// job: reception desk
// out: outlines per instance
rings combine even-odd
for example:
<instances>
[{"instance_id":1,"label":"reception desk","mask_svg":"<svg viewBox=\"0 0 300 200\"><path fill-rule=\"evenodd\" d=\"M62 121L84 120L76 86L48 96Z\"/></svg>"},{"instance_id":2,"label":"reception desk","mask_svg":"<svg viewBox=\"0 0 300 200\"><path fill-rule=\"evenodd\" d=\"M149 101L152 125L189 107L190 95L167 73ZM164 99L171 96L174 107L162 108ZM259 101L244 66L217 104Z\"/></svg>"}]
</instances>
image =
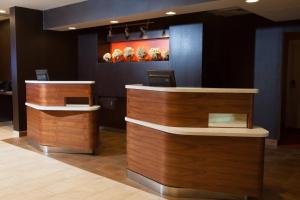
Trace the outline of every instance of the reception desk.
<instances>
[{"instance_id":1,"label":"reception desk","mask_svg":"<svg viewBox=\"0 0 300 200\"><path fill-rule=\"evenodd\" d=\"M93 81L26 81L26 95L27 117L27 135L31 143L39 147L45 152L59 152L82 153L94 153L98 146L98 127L97 112L100 107L93 104Z\"/></svg>"},{"instance_id":2,"label":"reception desk","mask_svg":"<svg viewBox=\"0 0 300 200\"><path fill-rule=\"evenodd\" d=\"M165 195L175 196L224 199L248 196L261 199L263 186L264 152L265 138L269 134L265 129L253 126L253 97L259 90L252 89L179 88L150 87L138 85L127 85L127 147L128 177L133 179Z\"/></svg>"}]
</instances>

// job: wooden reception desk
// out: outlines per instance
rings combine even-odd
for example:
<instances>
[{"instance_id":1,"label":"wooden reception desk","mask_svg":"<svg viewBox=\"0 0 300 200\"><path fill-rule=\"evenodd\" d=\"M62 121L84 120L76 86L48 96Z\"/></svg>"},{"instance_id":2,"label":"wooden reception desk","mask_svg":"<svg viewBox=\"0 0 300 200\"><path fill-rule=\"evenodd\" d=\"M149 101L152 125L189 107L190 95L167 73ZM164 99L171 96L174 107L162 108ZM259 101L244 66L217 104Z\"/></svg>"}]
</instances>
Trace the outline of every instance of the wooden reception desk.
<instances>
[{"instance_id":1,"label":"wooden reception desk","mask_svg":"<svg viewBox=\"0 0 300 200\"><path fill-rule=\"evenodd\" d=\"M30 141L31 142L39 147L45 152L59 152L82 153L94 153L98 145L98 128L97 111L99 110L99 106L93 105L93 81L26 81L26 95L27 117L27 134Z\"/></svg>"},{"instance_id":2,"label":"wooden reception desk","mask_svg":"<svg viewBox=\"0 0 300 200\"><path fill-rule=\"evenodd\" d=\"M127 85L127 148L128 176L133 179L165 195L189 197L215 198L224 199L248 196L261 198L263 185L264 151L265 137L269 134L264 128L252 127L253 95L259 91L255 89L226 89L192 88L174 88L152 87L137 85Z\"/></svg>"}]
</instances>

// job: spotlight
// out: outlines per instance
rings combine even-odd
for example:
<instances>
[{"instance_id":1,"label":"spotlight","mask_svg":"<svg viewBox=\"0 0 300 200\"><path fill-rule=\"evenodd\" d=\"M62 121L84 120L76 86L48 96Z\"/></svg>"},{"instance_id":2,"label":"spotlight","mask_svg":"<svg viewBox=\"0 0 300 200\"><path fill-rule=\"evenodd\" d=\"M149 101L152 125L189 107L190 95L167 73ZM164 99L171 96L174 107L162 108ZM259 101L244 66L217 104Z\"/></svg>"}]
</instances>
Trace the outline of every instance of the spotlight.
<instances>
[{"instance_id":1,"label":"spotlight","mask_svg":"<svg viewBox=\"0 0 300 200\"><path fill-rule=\"evenodd\" d=\"M115 20L111 20L110 23L112 24L116 24L120 22L116 20Z\"/></svg>"},{"instance_id":2,"label":"spotlight","mask_svg":"<svg viewBox=\"0 0 300 200\"><path fill-rule=\"evenodd\" d=\"M127 25L126 25L124 33L125 33L125 36L127 40L129 37L129 29Z\"/></svg>"},{"instance_id":3,"label":"spotlight","mask_svg":"<svg viewBox=\"0 0 300 200\"><path fill-rule=\"evenodd\" d=\"M176 12L172 11L169 11L164 14L168 15L176 15Z\"/></svg>"},{"instance_id":4,"label":"spotlight","mask_svg":"<svg viewBox=\"0 0 300 200\"><path fill-rule=\"evenodd\" d=\"M247 0L244 2L249 3L255 3L260 1L258 0Z\"/></svg>"},{"instance_id":5,"label":"spotlight","mask_svg":"<svg viewBox=\"0 0 300 200\"><path fill-rule=\"evenodd\" d=\"M6 10L4 10L0 9L0 14L6 14Z\"/></svg>"},{"instance_id":6,"label":"spotlight","mask_svg":"<svg viewBox=\"0 0 300 200\"><path fill-rule=\"evenodd\" d=\"M147 34L146 33L145 29L141 26L140 29L141 33L141 37L143 37Z\"/></svg>"}]
</instances>

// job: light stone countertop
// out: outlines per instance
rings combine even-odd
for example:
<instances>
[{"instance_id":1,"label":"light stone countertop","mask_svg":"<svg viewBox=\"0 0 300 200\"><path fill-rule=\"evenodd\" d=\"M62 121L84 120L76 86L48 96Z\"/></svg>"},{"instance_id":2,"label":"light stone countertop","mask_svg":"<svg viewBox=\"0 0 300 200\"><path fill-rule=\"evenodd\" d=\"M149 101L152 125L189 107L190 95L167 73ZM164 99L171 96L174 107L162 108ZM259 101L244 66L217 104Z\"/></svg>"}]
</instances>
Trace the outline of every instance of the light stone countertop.
<instances>
[{"instance_id":1,"label":"light stone countertop","mask_svg":"<svg viewBox=\"0 0 300 200\"><path fill-rule=\"evenodd\" d=\"M38 84L95 84L95 81L44 81L30 80L26 80L25 83Z\"/></svg>"},{"instance_id":2,"label":"light stone countertop","mask_svg":"<svg viewBox=\"0 0 300 200\"><path fill-rule=\"evenodd\" d=\"M138 120L126 117L125 120L128 122L154 129L165 132L171 134L181 135L200 136L216 136L237 137L266 137L270 134L268 131L262 128L258 127L252 128L254 129L242 128L200 128L178 127L172 127L156 124Z\"/></svg>"},{"instance_id":3,"label":"light stone countertop","mask_svg":"<svg viewBox=\"0 0 300 200\"><path fill-rule=\"evenodd\" d=\"M258 89L244 88L208 88L194 87L196 88L190 87L160 87L144 86L140 84L136 84L134 85L125 85L126 89L146 90L150 91L169 92L176 92L195 93L246 93L255 94L259 92L259 90Z\"/></svg>"},{"instance_id":4,"label":"light stone countertop","mask_svg":"<svg viewBox=\"0 0 300 200\"><path fill-rule=\"evenodd\" d=\"M75 104L71 104L64 106L43 106L30 103L25 103L26 106L33 108L37 110L48 111L95 111L100 109L100 106L94 105L96 106L82 105Z\"/></svg>"}]
</instances>

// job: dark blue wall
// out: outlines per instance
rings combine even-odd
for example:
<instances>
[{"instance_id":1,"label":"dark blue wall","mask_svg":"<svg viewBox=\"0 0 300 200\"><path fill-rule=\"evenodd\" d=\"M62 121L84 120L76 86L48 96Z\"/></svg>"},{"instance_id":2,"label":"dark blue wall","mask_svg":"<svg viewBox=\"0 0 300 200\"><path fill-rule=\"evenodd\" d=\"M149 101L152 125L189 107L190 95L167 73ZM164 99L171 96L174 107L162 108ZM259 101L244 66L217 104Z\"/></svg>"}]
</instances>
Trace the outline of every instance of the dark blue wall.
<instances>
[{"instance_id":1,"label":"dark blue wall","mask_svg":"<svg viewBox=\"0 0 300 200\"><path fill-rule=\"evenodd\" d=\"M265 128L270 131L270 138L279 139L280 133L281 111L281 94L283 54L283 45L284 33L289 32L300 32L300 25L297 26L282 26L267 28L261 28L256 31L255 56L255 74L254 87L259 89L260 93L255 97L254 106L254 123Z\"/></svg>"},{"instance_id":2,"label":"dark blue wall","mask_svg":"<svg viewBox=\"0 0 300 200\"><path fill-rule=\"evenodd\" d=\"M96 67L98 63L98 33L90 33L86 34L83 34L78 36L78 78L81 80L95 80L95 75Z\"/></svg>"},{"instance_id":3,"label":"dark blue wall","mask_svg":"<svg viewBox=\"0 0 300 200\"><path fill-rule=\"evenodd\" d=\"M177 85L182 87L186 86L193 87L202 87L202 58L203 36L203 24L188 24L184 25L172 26L170 28L170 66L175 72Z\"/></svg>"}]
</instances>

